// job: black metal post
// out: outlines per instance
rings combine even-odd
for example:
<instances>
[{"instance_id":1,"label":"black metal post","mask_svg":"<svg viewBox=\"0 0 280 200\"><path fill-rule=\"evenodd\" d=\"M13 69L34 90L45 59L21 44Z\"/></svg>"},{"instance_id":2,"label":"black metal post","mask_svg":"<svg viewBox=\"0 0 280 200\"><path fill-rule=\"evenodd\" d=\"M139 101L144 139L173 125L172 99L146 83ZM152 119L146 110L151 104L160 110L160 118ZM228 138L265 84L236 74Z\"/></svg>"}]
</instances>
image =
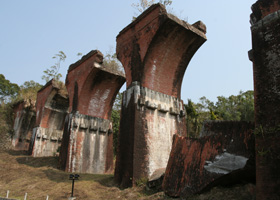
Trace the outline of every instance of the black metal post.
<instances>
[{"instance_id":1,"label":"black metal post","mask_svg":"<svg viewBox=\"0 0 280 200\"><path fill-rule=\"evenodd\" d=\"M78 174L70 174L69 176L69 180L72 180L72 188L71 197L73 197L74 189L74 181L77 180L78 180L79 176Z\"/></svg>"},{"instance_id":2,"label":"black metal post","mask_svg":"<svg viewBox=\"0 0 280 200\"><path fill-rule=\"evenodd\" d=\"M71 197L73 197L74 185L74 183L75 179L72 179L72 188Z\"/></svg>"}]
</instances>

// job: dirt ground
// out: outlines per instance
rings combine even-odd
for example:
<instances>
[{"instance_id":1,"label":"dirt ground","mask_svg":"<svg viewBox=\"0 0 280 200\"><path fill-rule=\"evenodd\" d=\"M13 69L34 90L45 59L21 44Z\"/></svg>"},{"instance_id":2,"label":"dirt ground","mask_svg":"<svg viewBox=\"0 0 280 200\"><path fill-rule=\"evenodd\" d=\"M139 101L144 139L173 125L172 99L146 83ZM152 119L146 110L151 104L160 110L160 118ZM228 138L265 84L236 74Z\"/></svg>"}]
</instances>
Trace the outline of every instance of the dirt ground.
<instances>
[{"instance_id":1,"label":"dirt ground","mask_svg":"<svg viewBox=\"0 0 280 200\"><path fill-rule=\"evenodd\" d=\"M9 150L0 150L0 197L6 197L7 190L9 190L9 198L24 199L25 192L27 195L27 200L45 200L48 194L50 200L66 200L71 194L72 181L68 179L69 173L56 169L58 157L33 158L33 157L26 155L26 152ZM165 195L163 192L159 192L146 189L144 185L137 187L122 190L113 182L113 175L104 175L80 174L79 180L75 182L74 196L75 196L77 200L112 200L116 199L127 200L133 200L137 199L142 200L154 200L175 199ZM255 186L251 184L239 185L229 188L214 188L209 192L191 197L187 200L217 200L221 199L234 200L251 200L255 199L254 194Z\"/></svg>"}]
</instances>

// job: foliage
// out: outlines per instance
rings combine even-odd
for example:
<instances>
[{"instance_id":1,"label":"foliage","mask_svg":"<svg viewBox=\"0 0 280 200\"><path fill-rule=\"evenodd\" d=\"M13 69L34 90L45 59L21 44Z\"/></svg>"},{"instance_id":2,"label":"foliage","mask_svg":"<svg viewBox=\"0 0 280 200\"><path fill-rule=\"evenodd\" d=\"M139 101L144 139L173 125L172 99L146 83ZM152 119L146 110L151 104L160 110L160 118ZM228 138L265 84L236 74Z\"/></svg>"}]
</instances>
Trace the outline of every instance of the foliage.
<instances>
[{"instance_id":1,"label":"foliage","mask_svg":"<svg viewBox=\"0 0 280 200\"><path fill-rule=\"evenodd\" d=\"M186 110L187 114L186 118L187 132L190 137L198 137L201 130L202 125L205 120L216 120L239 121L254 121L254 92L250 91L244 92L240 91L240 92L237 96L232 95L228 98L221 96L217 97L218 101L216 103L212 102L205 97L201 97L199 103L194 103L190 100L188 100L188 103L184 105Z\"/></svg>"},{"instance_id":2,"label":"foliage","mask_svg":"<svg viewBox=\"0 0 280 200\"><path fill-rule=\"evenodd\" d=\"M0 74L0 101L1 105L3 102L11 100L13 98L18 95L19 89L20 89L18 85L14 83L12 83L8 80L7 80L3 74Z\"/></svg>"},{"instance_id":3,"label":"foliage","mask_svg":"<svg viewBox=\"0 0 280 200\"><path fill-rule=\"evenodd\" d=\"M79 52L78 54L77 52L77 56L79 60L81 58L83 54Z\"/></svg>"},{"instance_id":4,"label":"foliage","mask_svg":"<svg viewBox=\"0 0 280 200\"><path fill-rule=\"evenodd\" d=\"M107 53L104 58L103 63L104 67L105 65L106 67L111 69L111 70L120 72L124 73L124 72L123 68L121 64L117 58L116 53L112 54L111 53Z\"/></svg>"},{"instance_id":5,"label":"foliage","mask_svg":"<svg viewBox=\"0 0 280 200\"><path fill-rule=\"evenodd\" d=\"M198 109L196 105L189 99L188 98L188 103L184 105L187 113L186 117L187 133L188 133L190 137L195 137L199 132L200 123L199 122L199 113L197 111Z\"/></svg>"},{"instance_id":6,"label":"foliage","mask_svg":"<svg viewBox=\"0 0 280 200\"><path fill-rule=\"evenodd\" d=\"M40 84L33 81L28 81L24 82L24 84L19 87L17 84L11 83L10 82L10 81L5 79L4 75L0 74L0 83L1 93L0 114L0 136L4 142L5 137L6 138L7 138L12 135L14 118L13 107L14 103L23 100L28 101L26 102L31 103L34 105L36 100L37 92L42 86Z\"/></svg>"},{"instance_id":7,"label":"foliage","mask_svg":"<svg viewBox=\"0 0 280 200\"><path fill-rule=\"evenodd\" d=\"M118 93L115 100L112 111L111 117L113 125L113 142L114 154L116 154L116 152L118 144L118 137L119 133L120 119L121 106L122 94L120 93Z\"/></svg>"},{"instance_id":8,"label":"foliage","mask_svg":"<svg viewBox=\"0 0 280 200\"><path fill-rule=\"evenodd\" d=\"M249 121L253 121L254 119L254 93L253 91L249 91L245 92L240 91L239 95L236 96L232 95L228 98L226 98L222 96L217 97L218 99L217 103L216 104L216 110L218 114L219 118L223 119L224 120Z\"/></svg>"},{"instance_id":9,"label":"foliage","mask_svg":"<svg viewBox=\"0 0 280 200\"><path fill-rule=\"evenodd\" d=\"M20 87L19 96L18 94L18 99L28 100L32 100L34 102L36 101L38 89L39 91L42 87L42 85L32 80L30 81L25 81Z\"/></svg>"},{"instance_id":10,"label":"foliage","mask_svg":"<svg viewBox=\"0 0 280 200\"><path fill-rule=\"evenodd\" d=\"M51 58L58 60L57 61L55 64L56 65L51 66L50 68L45 70L44 72L43 70L44 75L42 76L42 80L45 80L47 82L51 80L52 79L59 81L62 76L60 72L59 74L60 66L61 62L64 61L65 61L66 57L65 53L62 51L58 51L60 52Z\"/></svg>"},{"instance_id":11,"label":"foliage","mask_svg":"<svg viewBox=\"0 0 280 200\"><path fill-rule=\"evenodd\" d=\"M133 3L131 6L135 8L138 12L138 14L141 14L143 12L153 4L157 2L158 2L166 6L170 6L172 3L172 1L170 0L157 0L159 1L151 0L139 0L139 2L135 4ZM133 19L134 21L136 18L136 16L134 16Z\"/></svg>"},{"instance_id":12,"label":"foliage","mask_svg":"<svg viewBox=\"0 0 280 200\"><path fill-rule=\"evenodd\" d=\"M0 144L1 148L5 148L5 147L9 146L10 142L8 143L7 143L9 139L13 132L13 125L14 115L11 102L9 102L5 104L0 104L0 140Z\"/></svg>"}]
</instances>

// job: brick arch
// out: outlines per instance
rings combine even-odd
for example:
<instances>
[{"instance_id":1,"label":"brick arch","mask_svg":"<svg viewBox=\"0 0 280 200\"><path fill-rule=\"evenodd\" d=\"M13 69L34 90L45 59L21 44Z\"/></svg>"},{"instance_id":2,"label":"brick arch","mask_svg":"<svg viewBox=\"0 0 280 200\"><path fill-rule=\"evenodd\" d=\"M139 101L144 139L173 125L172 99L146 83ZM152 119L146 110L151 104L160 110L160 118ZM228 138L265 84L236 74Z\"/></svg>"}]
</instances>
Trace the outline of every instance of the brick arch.
<instances>
[{"instance_id":1,"label":"brick arch","mask_svg":"<svg viewBox=\"0 0 280 200\"><path fill-rule=\"evenodd\" d=\"M181 97L181 86L185 71L191 59L195 53L199 48L206 40L191 30L179 25L174 21L169 19L161 26L157 33L154 37L147 51L144 61L143 66L143 75L141 80L142 86L146 87L153 90L172 96L179 98Z\"/></svg>"},{"instance_id":2,"label":"brick arch","mask_svg":"<svg viewBox=\"0 0 280 200\"><path fill-rule=\"evenodd\" d=\"M111 173L113 169L113 141L111 117L111 112L114 100L119 90L125 81L124 75L120 72L112 67L103 65L103 54L97 50L93 50L86 55L80 60L70 66L68 70L66 81L66 85L69 95L70 107L65 126L60 154L59 165L60 168L70 172L95 173L101 174L104 173Z\"/></svg>"},{"instance_id":3,"label":"brick arch","mask_svg":"<svg viewBox=\"0 0 280 200\"><path fill-rule=\"evenodd\" d=\"M157 170L166 167L172 144L173 134L186 135L183 103L180 98L181 85L184 74L188 64L194 54L198 49L206 40L206 26L200 21L192 25L180 20L174 16L167 13L165 7L160 4L155 4L145 11L129 25L121 31L117 38L117 56L125 68L126 76L127 89L123 94L118 151L117 155L115 173L115 179L122 187L126 187L136 184L138 179L145 177L150 179Z\"/></svg>"},{"instance_id":4,"label":"brick arch","mask_svg":"<svg viewBox=\"0 0 280 200\"><path fill-rule=\"evenodd\" d=\"M104 70L96 68L93 68L89 74L82 87L79 97L78 108L79 113L87 115L101 118L105 119L109 119L111 115L112 106L116 96L119 90L123 83L123 78L121 78Z\"/></svg>"}]
</instances>

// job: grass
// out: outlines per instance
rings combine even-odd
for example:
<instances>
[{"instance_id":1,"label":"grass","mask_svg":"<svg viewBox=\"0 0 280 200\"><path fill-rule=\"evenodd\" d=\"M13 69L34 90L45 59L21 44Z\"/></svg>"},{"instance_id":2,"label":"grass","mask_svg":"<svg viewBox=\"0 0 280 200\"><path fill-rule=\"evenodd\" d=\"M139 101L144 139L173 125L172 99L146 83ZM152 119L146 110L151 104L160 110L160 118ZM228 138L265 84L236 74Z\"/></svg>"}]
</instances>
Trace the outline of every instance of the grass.
<instances>
[{"instance_id":1,"label":"grass","mask_svg":"<svg viewBox=\"0 0 280 200\"><path fill-rule=\"evenodd\" d=\"M9 198L23 199L25 194L28 193L28 200L34 199L35 200L45 200L47 195L49 196L49 200L61 200L66 199L71 196L72 181L68 179L70 173L69 173L56 169L58 158L56 157L50 157L36 158L26 155L25 151L0 150L0 197L5 197L8 189L10 191ZM163 194L163 192L157 193L146 191L144 187L138 187L121 190L115 184L113 180L113 175L80 174L79 180L75 182L74 196L77 197L77 200L84 199L100 199L104 200L108 199L140 199L144 200L153 199L170 199Z\"/></svg>"},{"instance_id":2,"label":"grass","mask_svg":"<svg viewBox=\"0 0 280 200\"><path fill-rule=\"evenodd\" d=\"M11 191L8 197L16 199L24 199L25 193L28 193L27 200L45 200L47 195L49 196L49 200L65 200L71 196L72 181L68 179L70 173L65 172L57 169L58 157L51 157L35 158L27 155L25 151L0 150L0 197L6 197L7 190ZM121 190L114 182L113 175L81 174L79 180L75 181L75 186L74 195L77 200L113 200L117 199L124 200L133 200L137 199L142 200L157 200L174 199L167 196L162 192L159 192L151 190L146 190L143 184L137 187ZM246 184L226 188L216 187L203 194L193 196L188 198L188 200L217 200L221 199L236 200L255 200L255 186L251 184Z\"/></svg>"}]
</instances>

